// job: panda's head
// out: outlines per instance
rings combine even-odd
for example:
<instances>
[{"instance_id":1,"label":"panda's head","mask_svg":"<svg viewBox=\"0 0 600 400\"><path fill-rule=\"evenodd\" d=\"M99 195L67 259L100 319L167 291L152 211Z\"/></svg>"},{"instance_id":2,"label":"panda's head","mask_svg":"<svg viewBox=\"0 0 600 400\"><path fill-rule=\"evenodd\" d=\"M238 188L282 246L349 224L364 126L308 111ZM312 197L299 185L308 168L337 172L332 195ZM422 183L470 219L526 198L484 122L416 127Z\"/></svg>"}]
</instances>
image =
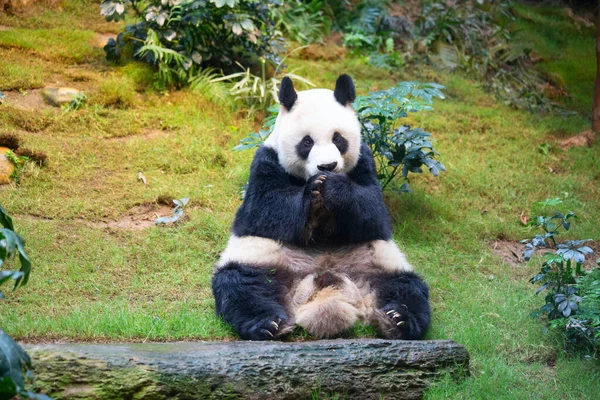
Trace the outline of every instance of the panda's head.
<instances>
[{"instance_id":1,"label":"panda's head","mask_svg":"<svg viewBox=\"0 0 600 400\"><path fill-rule=\"evenodd\" d=\"M287 172L301 179L307 179L323 170L341 173L349 172L357 164L360 152L360 124L351 105L355 98L355 89L352 79L347 75L341 75L337 80L335 90L317 89L296 92L290 78L286 77L281 82L279 97L281 107L272 133L264 144L276 150L280 163Z\"/></svg>"}]
</instances>

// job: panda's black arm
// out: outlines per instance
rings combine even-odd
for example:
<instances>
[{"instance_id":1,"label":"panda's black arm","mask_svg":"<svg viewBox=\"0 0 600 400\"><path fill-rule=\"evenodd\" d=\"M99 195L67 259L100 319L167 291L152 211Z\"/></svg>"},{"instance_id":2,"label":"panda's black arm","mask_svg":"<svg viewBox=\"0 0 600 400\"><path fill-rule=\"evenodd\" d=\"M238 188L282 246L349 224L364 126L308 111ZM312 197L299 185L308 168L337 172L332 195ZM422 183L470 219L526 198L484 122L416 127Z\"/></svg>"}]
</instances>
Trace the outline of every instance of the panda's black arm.
<instances>
[{"instance_id":1,"label":"panda's black arm","mask_svg":"<svg viewBox=\"0 0 600 400\"><path fill-rule=\"evenodd\" d=\"M305 240L306 225L310 206L311 196L305 181L296 178L287 173L279 163L277 154L274 149L263 145L257 151L252 164L246 195L242 205L237 213L233 227L233 233L238 236L258 236L270 238L287 243L300 244Z\"/></svg>"},{"instance_id":2,"label":"panda's black arm","mask_svg":"<svg viewBox=\"0 0 600 400\"><path fill-rule=\"evenodd\" d=\"M322 194L325 205L335 218L335 228L332 239L343 242L359 242L373 240L389 240L392 235L391 225L387 209L384 203L380 184L377 177L374 159L370 149L363 143L361 149L359 161L354 169L347 174L327 173L327 177Z\"/></svg>"}]
</instances>

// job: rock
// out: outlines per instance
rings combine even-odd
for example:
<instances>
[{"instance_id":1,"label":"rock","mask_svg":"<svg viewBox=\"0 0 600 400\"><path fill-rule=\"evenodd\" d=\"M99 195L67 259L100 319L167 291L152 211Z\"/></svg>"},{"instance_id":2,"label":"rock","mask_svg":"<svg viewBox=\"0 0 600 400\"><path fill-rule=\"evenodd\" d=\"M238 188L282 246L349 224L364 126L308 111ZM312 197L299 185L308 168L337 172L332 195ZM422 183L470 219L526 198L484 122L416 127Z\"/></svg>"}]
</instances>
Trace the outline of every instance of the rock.
<instances>
[{"instance_id":1,"label":"rock","mask_svg":"<svg viewBox=\"0 0 600 400\"><path fill-rule=\"evenodd\" d=\"M14 166L8 159L5 154L12 149L5 147L0 147L0 184L7 184L11 182L10 176L14 170Z\"/></svg>"},{"instance_id":2,"label":"rock","mask_svg":"<svg viewBox=\"0 0 600 400\"><path fill-rule=\"evenodd\" d=\"M59 107L70 102L73 98L75 96L81 92L77 89L66 87L62 87L60 88L44 88L40 93L43 99L49 104L56 107Z\"/></svg>"},{"instance_id":3,"label":"rock","mask_svg":"<svg viewBox=\"0 0 600 400\"><path fill-rule=\"evenodd\" d=\"M304 342L198 342L115 344L44 344L24 346L34 361L36 389L56 399L143 399L148 400L185 399L299 399L314 398L315 389L324 394L338 393L345 399L417 399L422 397L425 389L432 381L440 377L461 378L469 373L469 354L464 347L452 341L413 341L369 339L347 339Z\"/></svg>"}]
</instances>

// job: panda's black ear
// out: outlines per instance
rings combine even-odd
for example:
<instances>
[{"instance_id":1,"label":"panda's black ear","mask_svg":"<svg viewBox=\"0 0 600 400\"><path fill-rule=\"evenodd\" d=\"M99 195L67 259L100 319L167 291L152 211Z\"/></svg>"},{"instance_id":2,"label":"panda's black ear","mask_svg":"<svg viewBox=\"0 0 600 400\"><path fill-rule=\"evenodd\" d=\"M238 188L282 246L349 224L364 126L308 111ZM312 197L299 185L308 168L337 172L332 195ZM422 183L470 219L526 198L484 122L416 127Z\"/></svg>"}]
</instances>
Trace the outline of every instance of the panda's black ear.
<instances>
[{"instance_id":1,"label":"panda's black ear","mask_svg":"<svg viewBox=\"0 0 600 400\"><path fill-rule=\"evenodd\" d=\"M334 92L334 96L337 101L344 106L346 106L354 102L356 96L354 84L352 78L346 74L341 74L337 80Z\"/></svg>"},{"instance_id":2,"label":"panda's black ear","mask_svg":"<svg viewBox=\"0 0 600 400\"><path fill-rule=\"evenodd\" d=\"M296 92L294 88L292 80L287 76L282 79L279 91L279 101L282 106L288 111L290 111L296 101L298 97Z\"/></svg>"}]
</instances>

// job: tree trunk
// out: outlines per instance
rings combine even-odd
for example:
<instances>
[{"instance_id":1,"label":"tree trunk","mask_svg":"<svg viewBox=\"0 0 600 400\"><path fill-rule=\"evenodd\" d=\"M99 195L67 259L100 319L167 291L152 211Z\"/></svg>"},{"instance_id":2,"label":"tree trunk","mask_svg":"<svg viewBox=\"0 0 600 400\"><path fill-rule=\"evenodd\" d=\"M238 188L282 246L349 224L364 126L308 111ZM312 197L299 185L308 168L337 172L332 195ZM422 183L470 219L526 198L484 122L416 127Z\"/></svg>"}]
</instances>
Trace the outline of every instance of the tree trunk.
<instances>
[{"instance_id":1,"label":"tree trunk","mask_svg":"<svg viewBox=\"0 0 600 400\"><path fill-rule=\"evenodd\" d=\"M373 339L349 339L305 342L194 342L98 345L94 344L53 344L24 346L34 361L36 389L56 399L143 399L147 400L180 399L310 399L315 393L328 394L339 394L346 399L419 399L432 380L444 376L459 378L468 374L469 355L464 347L452 341L396 341Z\"/></svg>"},{"instance_id":2,"label":"tree trunk","mask_svg":"<svg viewBox=\"0 0 600 400\"><path fill-rule=\"evenodd\" d=\"M592 121L592 131L596 133L600 133L600 7L598 7L596 22L597 26L596 37L596 51L597 71L594 92L593 104Z\"/></svg>"}]
</instances>

